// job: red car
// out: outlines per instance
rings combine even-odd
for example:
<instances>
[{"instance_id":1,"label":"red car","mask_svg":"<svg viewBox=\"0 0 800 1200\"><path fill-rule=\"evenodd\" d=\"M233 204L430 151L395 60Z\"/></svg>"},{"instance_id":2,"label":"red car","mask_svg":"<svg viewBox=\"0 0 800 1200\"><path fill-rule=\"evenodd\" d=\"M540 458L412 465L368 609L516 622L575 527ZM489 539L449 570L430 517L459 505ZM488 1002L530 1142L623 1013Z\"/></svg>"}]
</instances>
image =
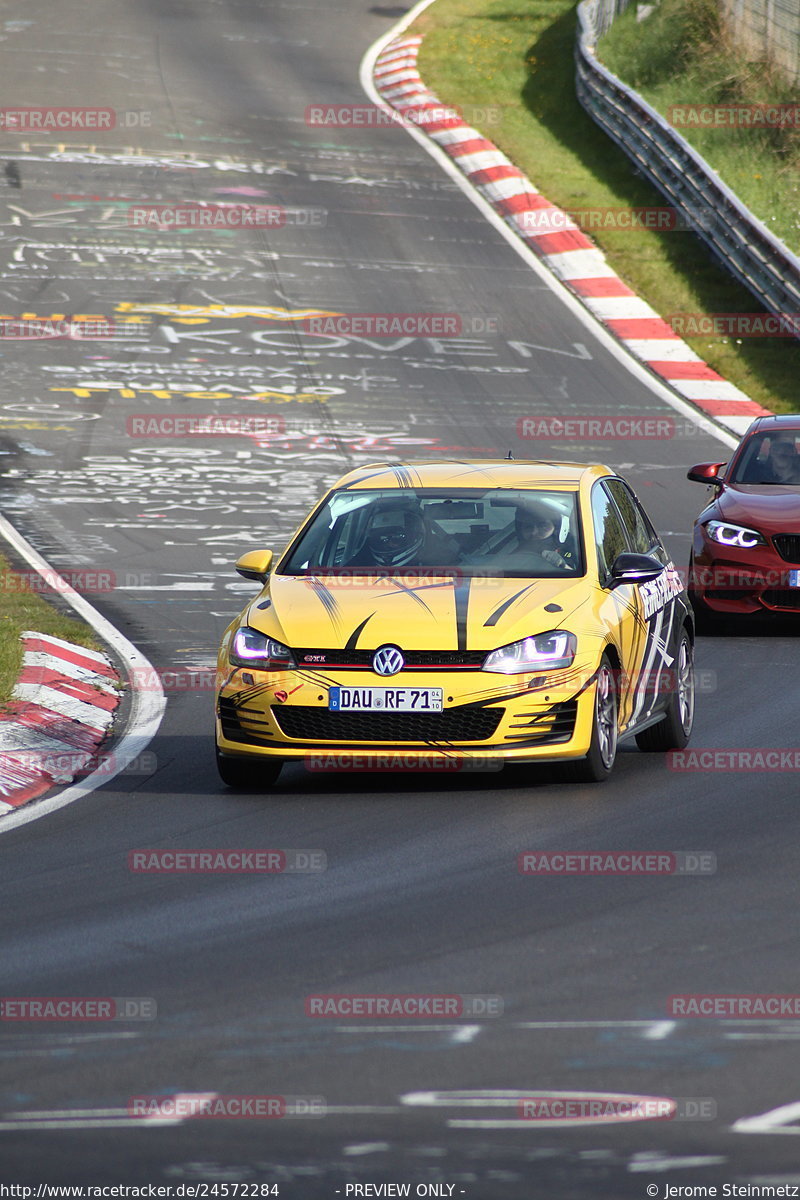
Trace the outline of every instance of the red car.
<instances>
[{"instance_id":1,"label":"red car","mask_svg":"<svg viewBox=\"0 0 800 1200\"><path fill-rule=\"evenodd\" d=\"M758 417L750 427L728 463L700 463L688 472L689 480L709 484L714 494L695 522L689 573L689 593L698 618L728 615L800 612L800 415Z\"/></svg>"}]
</instances>

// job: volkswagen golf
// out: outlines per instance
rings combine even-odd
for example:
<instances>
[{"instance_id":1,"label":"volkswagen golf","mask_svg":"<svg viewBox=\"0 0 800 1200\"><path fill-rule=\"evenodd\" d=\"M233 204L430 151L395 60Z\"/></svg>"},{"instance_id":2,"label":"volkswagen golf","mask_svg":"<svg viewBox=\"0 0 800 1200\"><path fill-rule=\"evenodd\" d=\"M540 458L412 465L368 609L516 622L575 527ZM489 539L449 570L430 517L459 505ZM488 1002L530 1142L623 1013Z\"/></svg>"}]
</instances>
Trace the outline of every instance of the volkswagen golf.
<instances>
[{"instance_id":1,"label":"volkswagen golf","mask_svg":"<svg viewBox=\"0 0 800 1200\"><path fill-rule=\"evenodd\" d=\"M269 790L285 762L338 761L366 767L381 754L401 750L403 763L570 763L567 773L577 780L602 781L612 771L620 738L634 737L643 751L666 751L687 744L694 713L693 617L680 576L630 485L607 467L570 462L483 461L373 464L348 473L322 498L275 563L271 549L250 551L237 561L237 572L262 587L225 631L218 655L215 750L221 779L231 787Z\"/></svg>"}]
</instances>

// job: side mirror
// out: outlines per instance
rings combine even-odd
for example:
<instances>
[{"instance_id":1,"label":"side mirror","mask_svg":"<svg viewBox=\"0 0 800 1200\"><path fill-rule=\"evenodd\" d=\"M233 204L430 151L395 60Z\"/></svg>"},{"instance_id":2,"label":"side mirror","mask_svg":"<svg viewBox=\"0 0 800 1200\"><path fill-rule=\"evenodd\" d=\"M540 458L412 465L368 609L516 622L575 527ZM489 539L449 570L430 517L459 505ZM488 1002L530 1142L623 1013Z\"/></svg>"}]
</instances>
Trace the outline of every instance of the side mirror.
<instances>
[{"instance_id":1,"label":"side mirror","mask_svg":"<svg viewBox=\"0 0 800 1200\"><path fill-rule=\"evenodd\" d=\"M666 569L664 564L651 555L628 552L618 554L612 565L610 575L610 586L614 587L621 584L642 583L656 578Z\"/></svg>"},{"instance_id":2,"label":"side mirror","mask_svg":"<svg viewBox=\"0 0 800 1200\"><path fill-rule=\"evenodd\" d=\"M691 481L707 484L720 482L720 474L723 468L727 466L727 463L708 463L704 464L699 464L691 468L687 474L687 478Z\"/></svg>"},{"instance_id":3,"label":"side mirror","mask_svg":"<svg viewBox=\"0 0 800 1200\"><path fill-rule=\"evenodd\" d=\"M256 550L248 552L239 558L235 566L237 573L246 579L261 583L265 583L269 574L273 559L273 552L269 550Z\"/></svg>"}]
</instances>

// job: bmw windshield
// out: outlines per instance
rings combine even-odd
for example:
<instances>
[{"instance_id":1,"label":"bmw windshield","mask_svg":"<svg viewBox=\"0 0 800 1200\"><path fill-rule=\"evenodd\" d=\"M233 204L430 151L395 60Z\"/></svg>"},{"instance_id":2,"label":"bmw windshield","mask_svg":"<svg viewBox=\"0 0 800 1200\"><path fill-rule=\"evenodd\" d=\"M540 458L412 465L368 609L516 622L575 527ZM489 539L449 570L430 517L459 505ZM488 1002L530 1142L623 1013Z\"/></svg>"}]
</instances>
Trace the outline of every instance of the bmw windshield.
<instances>
[{"instance_id":1,"label":"bmw windshield","mask_svg":"<svg viewBox=\"0 0 800 1200\"><path fill-rule=\"evenodd\" d=\"M768 435L758 431L749 438L740 451L729 482L734 484L800 486L800 428L784 427Z\"/></svg>"},{"instance_id":2,"label":"bmw windshield","mask_svg":"<svg viewBox=\"0 0 800 1200\"><path fill-rule=\"evenodd\" d=\"M584 572L576 493L568 491L494 489L478 490L393 489L389 490L343 489L330 496L287 552L277 571L281 575L338 574L395 574L423 570L428 573L514 577L575 577Z\"/></svg>"}]
</instances>

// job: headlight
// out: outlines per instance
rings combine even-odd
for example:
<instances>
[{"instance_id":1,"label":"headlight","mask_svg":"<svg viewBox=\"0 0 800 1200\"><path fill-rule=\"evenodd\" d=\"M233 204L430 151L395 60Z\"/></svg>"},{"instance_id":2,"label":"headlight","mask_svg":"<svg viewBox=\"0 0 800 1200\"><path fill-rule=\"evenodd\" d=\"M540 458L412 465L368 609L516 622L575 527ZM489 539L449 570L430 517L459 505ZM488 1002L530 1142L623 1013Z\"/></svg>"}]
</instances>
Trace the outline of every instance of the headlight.
<instances>
[{"instance_id":1,"label":"headlight","mask_svg":"<svg viewBox=\"0 0 800 1200\"><path fill-rule=\"evenodd\" d=\"M493 651L488 654L482 666L483 670L497 673L512 674L526 672L530 670L550 670L569 666L573 661L577 647L577 640L574 634L561 630L556 630L530 637Z\"/></svg>"},{"instance_id":2,"label":"headlight","mask_svg":"<svg viewBox=\"0 0 800 1200\"><path fill-rule=\"evenodd\" d=\"M272 670L293 669L296 665L290 648L278 641L250 627L245 626L239 628L234 635L230 646L229 657L232 664Z\"/></svg>"},{"instance_id":3,"label":"headlight","mask_svg":"<svg viewBox=\"0 0 800 1200\"><path fill-rule=\"evenodd\" d=\"M713 520L707 523L704 527L710 539L724 546L748 549L760 545L766 545L767 541L765 537L755 530L724 522Z\"/></svg>"}]
</instances>

